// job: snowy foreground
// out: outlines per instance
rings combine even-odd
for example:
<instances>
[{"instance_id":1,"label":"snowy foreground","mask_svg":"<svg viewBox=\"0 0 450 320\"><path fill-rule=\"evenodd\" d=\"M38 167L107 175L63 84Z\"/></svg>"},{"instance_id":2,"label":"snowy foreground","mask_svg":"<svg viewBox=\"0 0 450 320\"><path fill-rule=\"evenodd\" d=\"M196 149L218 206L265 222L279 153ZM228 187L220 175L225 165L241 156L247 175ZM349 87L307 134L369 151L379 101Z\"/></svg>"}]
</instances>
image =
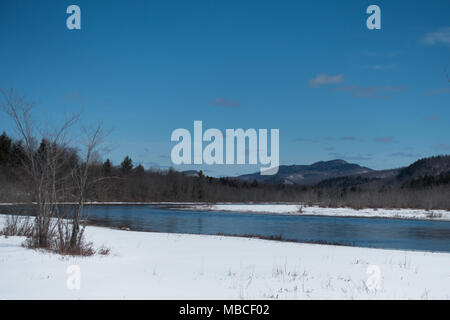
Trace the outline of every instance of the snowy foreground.
<instances>
[{"instance_id":1,"label":"snowy foreground","mask_svg":"<svg viewBox=\"0 0 450 320\"><path fill-rule=\"evenodd\" d=\"M450 211L440 210L433 210L429 211L417 209L364 209L358 210L350 208L327 208L315 206L305 206L294 204L215 204L211 205L207 204L192 204L184 206L184 208L190 210L217 211L242 212L263 213L298 215L340 216L341 217L371 217L390 218L413 219L427 220L430 219L435 220L450 221Z\"/></svg>"},{"instance_id":2,"label":"snowy foreground","mask_svg":"<svg viewBox=\"0 0 450 320\"><path fill-rule=\"evenodd\" d=\"M65 257L21 247L24 237L0 237L0 299L317 299L450 299L450 254L400 251L290 243L254 239L213 236L135 232L88 226L87 237L97 248L104 245L111 249L110 256L97 255L83 258ZM79 269L81 287L77 290L73 277Z\"/></svg>"}]
</instances>

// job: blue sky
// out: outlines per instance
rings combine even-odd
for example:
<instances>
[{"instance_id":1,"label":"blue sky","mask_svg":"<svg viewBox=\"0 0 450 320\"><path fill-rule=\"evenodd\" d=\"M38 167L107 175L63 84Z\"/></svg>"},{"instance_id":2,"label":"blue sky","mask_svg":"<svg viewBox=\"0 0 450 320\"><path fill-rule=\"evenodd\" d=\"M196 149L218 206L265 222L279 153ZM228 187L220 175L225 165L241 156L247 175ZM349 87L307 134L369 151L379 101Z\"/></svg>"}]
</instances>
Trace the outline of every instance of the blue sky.
<instances>
[{"instance_id":1,"label":"blue sky","mask_svg":"<svg viewBox=\"0 0 450 320\"><path fill-rule=\"evenodd\" d=\"M406 166L420 157L450 153L450 84L445 78L444 67L450 68L450 1L214 1L80 1L18 1L0 2L0 87L15 89L36 103L40 117L55 120L66 112L82 111L86 122L102 119L107 127L115 128L109 139L112 149L107 155L117 165L127 154L142 165L165 168L170 166L171 132L178 127L193 130L193 120L202 120L204 128L280 128L280 164L303 164L339 158L378 169ZM257 171L251 166L191 166L212 175L231 175ZM367 30L365 9L373 3L381 7L382 30ZM66 9L72 3L81 7L81 30L68 30ZM0 118L0 129L12 133L10 122L3 114Z\"/></svg>"}]
</instances>

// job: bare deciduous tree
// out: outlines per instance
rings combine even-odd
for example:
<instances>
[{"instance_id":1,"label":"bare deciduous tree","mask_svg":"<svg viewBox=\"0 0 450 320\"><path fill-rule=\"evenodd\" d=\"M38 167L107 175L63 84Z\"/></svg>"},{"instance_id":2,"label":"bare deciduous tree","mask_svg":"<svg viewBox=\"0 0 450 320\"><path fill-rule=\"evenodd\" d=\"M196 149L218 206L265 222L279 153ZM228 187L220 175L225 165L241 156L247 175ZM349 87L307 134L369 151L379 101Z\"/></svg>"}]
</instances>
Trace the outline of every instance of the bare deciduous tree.
<instances>
[{"instance_id":1,"label":"bare deciduous tree","mask_svg":"<svg viewBox=\"0 0 450 320\"><path fill-rule=\"evenodd\" d=\"M86 192L90 185L97 181L91 181L89 171L99 147L103 143L106 136L101 123L94 127L82 129L81 156L75 150L70 148L71 137L70 130L78 123L80 118L79 114L67 117L59 127L41 129L35 123L32 115L33 105L26 102L24 98L18 95L11 89L8 93L0 89L0 106L10 117L13 121L18 135L23 142L26 158L23 164L29 179L34 201L37 207L34 231L32 236L33 246L44 248L49 248L54 245L53 241L58 242L55 246L59 251L68 252L77 252L82 245L85 223L82 218L86 199ZM61 212L61 204L69 198L75 199L72 215L68 217ZM42 141L38 147L36 137L40 137Z\"/></svg>"},{"instance_id":2,"label":"bare deciduous tree","mask_svg":"<svg viewBox=\"0 0 450 320\"><path fill-rule=\"evenodd\" d=\"M32 115L34 105L26 102L24 98L15 93L14 90L6 91L0 89L1 101L0 106L10 117L13 121L19 138L22 140L26 158L23 164L31 182L31 188L34 200L37 206L37 212L35 222L35 228L33 236L34 245L38 247L46 248L50 246L49 240L54 231L52 227L52 218L58 215L58 202L64 190L67 176L61 169L66 166L65 159L65 149L68 145L67 134L68 130L78 121L79 116L73 116L65 120L62 126L56 129L43 131L36 126ZM42 142L38 148L36 138L39 134L42 138Z\"/></svg>"},{"instance_id":3,"label":"bare deciduous tree","mask_svg":"<svg viewBox=\"0 0 450 320\"><path fill-rule=\"evenodd\" d=\"M71 174L75 191L74 193L76 197L76 204L73 210L72 218L69 224L64 225L63 220L60 220L59 230L60 236L65 234L65 238L60 240L69 250L79 249L82 244L82 241L86 224L86 217L83 216L86 202L86 195L88 188L99 181L99 179L90 179L90 169L95 159L95 155L99 148L103 143L106 137L109 133L105 132L103 125L100 121L96 126L82 129L82 139L81 143L82 147L81 151L82 155L81 161L77 163L72 167Z\"/></svg>"}]
</instances>

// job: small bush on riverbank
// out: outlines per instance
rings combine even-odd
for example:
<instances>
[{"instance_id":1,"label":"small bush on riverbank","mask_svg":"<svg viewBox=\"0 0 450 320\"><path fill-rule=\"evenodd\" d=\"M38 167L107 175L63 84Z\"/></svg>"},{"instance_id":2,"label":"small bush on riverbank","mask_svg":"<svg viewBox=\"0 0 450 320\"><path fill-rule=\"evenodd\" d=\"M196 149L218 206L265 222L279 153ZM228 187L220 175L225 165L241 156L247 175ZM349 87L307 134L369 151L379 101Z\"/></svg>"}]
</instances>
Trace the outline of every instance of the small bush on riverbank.
<instances>
[{"instance_id":1,"label":"small bush on riverbank","mask_svg":"<svg viewBox=\"0 0 450 320\"><path fill-rule=\"evenodd\" d=\"M91 256L97 254L106 256L110 254L110 249L103 246L96 250L91 242L87 242L82 234L79 239L77 247L70 247L65 240L61 236L64 232L64 230L69 230L71 226L70 223L53 221L49 229L48 239L46 247L39 246L36 236L38 234L35 232L36 226L34 219L35 218L12 215L8 215L5 219L3 226L0 230L0 236L10 237L11 236L27 237L22 245L24 248L35 249L41 249L62 255L77 256ZM59 226L59 232L57 230Z\"/></svg>"},{"instance_id":2,"label":"small bush on riverbank","mask_svg":"<svg viewBox=\"0 0 450 320\"><path fill-rule=\"evenodd\" d=\"M7 216L4 226L0 231L0 235L2 235L6 237L11 236L20 236L31 237L33 230L33 224L30 217L11 216Z\"/></svg>"}]
</instances>

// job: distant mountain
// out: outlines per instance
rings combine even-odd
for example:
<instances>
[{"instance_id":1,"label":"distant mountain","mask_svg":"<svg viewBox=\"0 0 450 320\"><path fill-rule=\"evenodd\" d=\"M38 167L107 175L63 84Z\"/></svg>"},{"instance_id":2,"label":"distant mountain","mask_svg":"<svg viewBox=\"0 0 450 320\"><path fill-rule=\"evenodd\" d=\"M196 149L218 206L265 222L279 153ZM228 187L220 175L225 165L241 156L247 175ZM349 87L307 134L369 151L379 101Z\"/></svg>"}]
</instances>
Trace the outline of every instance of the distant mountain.
<instances>
[{"instance_id":1,"label":"distant mountain","mask_svg":"<svg viewBox=\"0 0 450 320\"><path fill-rule=\"evenodd\" d=\"M272 176L264 176L258 173L243 175L236 178L246 181L255 181L268 183L285 184L312 185L324 180L334 178L357 175L375 174L377 171L355 164L349 163L343 160L334 160L330 161L322 161L309 165L281 165L277 174Z\"/></svg>"},{"instance_id":2,"label":"distant mountain","mask_svg":"<svg viewBox=\"0 0 450 320\"><path fill-rule=\"evenodd\" d=\"M396 188L414 186L426 186L447 183L450 178L450 156L438 156L421 159L407 167L385 170L376 170L356 164L347 162L343 160L320 161L309 165L281 165L277 174L270 176L261 175L259 172L235 177L233 179L250 182L256 181L269 184L276 184L310 186L316 186L320 188L363 187L375 189L382 186L390 188ZM191 170L181 172L184 176L191 177L199 177L199 171Z\"/></svg>"},{"instance_id":3,"label":"distant mountain","mask_svg":"<svg viewBox=\"0 0 450 320\"><path fill-rule=\"evenodd\" d=\"M263 176L258 173L243 175L236 178L245 181L255 181L273 184L315 185L319 187L331 188L334 187L369 186L375 184L378 186L400 187L411 186L429 186L435 184L447 183L450 178L450 155L445 155L420 159L407 167L387 170L375 170L355 164L349 163L343 160L322 161L309 165L300 165L280 166L278 174L271 176Z\"/></svg>"},{"instance_id":4,"label":"distant mountain","mask_svg":"<svg viewBox=\"0 0 450 320\"><path fill-rule=\"evenodd\" d=\"M364 185L367 186L374 183L378 184L378 186L386 184L393 185L395 184L398 185L397 180L398 174L403 168L398 169L380 170L374 170L368 173L358 174L327 179L321 181L314 186L321 188L344 188L360 186Z\"/></svg>"},{"instance_id":5,"label":"distant mountain","mask_svg":"<svg viewBox=\"0 0 450 320\"><path fill-rule=\"evenodd\" d=\"M199 171L193 170L185 170L187 171L182 171L181 174L185 175L183 176L192 177L198 177L199 175Z\"/></svg>"},{"instance_id":6,"label":"distant mountain","mask_svg":"<svg viewBox=\"0 0 450 320\"><path fill-rule=\"evenodd\" d=\"M396 169L377 171L372 171L368 173L339 177L324 180L315 185L319 188L363 188L367 190L392 190L411 187L418 188L429 188L435 186L450 184L450 156L436 156L434 157L424 158L417 161L407 167Z\"/></svg>"}]
</instances>

